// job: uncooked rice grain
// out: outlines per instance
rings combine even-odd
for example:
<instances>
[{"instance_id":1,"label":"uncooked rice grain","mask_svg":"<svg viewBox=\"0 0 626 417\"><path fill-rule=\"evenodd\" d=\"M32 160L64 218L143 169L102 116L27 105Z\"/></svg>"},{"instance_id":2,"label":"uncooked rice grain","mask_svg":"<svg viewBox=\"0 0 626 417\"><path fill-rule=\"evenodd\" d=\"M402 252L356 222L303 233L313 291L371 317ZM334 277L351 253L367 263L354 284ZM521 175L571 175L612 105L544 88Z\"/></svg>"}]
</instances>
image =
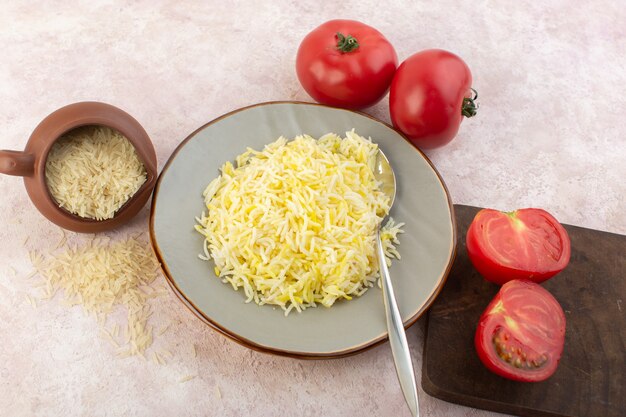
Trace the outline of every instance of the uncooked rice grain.
<instances>
[{"instance_id":1,"label":"uncooked rice grain","mask_svg":"<svg viewBox=\"0 0 626 417\"><path fill-rule=\"evenodd\" d=\"M54 143L47 157L45 171L46 182L51 195L59 206L80 217L101 220L113 218L118 209L135 194L147 179L146 169L129 140L117 131L104 126L86 126L69 131Z\"/></svg>"},{"instance_id":2,"label":"uncooked rice grain","mask_svg":"<svg viewBox=\"0 0 626 417\"><path fill-rule=\"evenodd\" d=\"M63 304L71 306L79 305L89 314L95 315L103 333L109 340L125 349L117 354L122 357L142 354L153 343L153 327L147 324L149 318L152 313L148 301L154 291L146 292L144 288L150 288L158 275L158 263L146 241L130 237L120 241L93 240L89 244L79 247L66 247L44 258L39 253L31 252L31 258L38 274L44 279L43 298L51 298L60 289L64 296ZM126 310L126 324L123 329L126 338L121 342L118 338L120 328L116 322L110 332L105 327L107 317L119 306Z\"/></svg>"}]
</instances>

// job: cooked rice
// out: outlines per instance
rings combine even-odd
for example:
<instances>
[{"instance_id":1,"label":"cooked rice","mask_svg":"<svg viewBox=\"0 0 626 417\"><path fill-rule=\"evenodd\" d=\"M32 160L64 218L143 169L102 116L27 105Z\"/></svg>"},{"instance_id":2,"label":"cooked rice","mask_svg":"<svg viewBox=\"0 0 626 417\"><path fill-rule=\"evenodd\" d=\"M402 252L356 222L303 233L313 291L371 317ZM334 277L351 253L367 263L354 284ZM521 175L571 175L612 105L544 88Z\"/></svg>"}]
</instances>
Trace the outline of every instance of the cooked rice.
<instances>
[{"instance_id":1,"label":"cooked rice","mask_svg":"<svg viewBox=\"0 0 626 417\"><path fill-rule=\"evenodd\" d=\"M366 292L378 278L378 268L375 247L377 229L389 210L389 199L380 189L373 171L378 148L375 144L350 130L343 139L335 134L328 134L316 140L306 134L289 141L282 137L265 147L263 151L248 150L236 158L236 168L228 161L222 166L220 175L207 186L203 195L208 212L197 219L196 230L205 237L201 259L214 259L216 275L235 289L243 288L248 302L278 305L288 314L292 309L299 311L319 304L330 307L339 299L350 299ZM395 247L402 224L395 224L391 218L383 227L381 235L388 264L392 257L401 258Z\"/></svg>"}]
</instances>

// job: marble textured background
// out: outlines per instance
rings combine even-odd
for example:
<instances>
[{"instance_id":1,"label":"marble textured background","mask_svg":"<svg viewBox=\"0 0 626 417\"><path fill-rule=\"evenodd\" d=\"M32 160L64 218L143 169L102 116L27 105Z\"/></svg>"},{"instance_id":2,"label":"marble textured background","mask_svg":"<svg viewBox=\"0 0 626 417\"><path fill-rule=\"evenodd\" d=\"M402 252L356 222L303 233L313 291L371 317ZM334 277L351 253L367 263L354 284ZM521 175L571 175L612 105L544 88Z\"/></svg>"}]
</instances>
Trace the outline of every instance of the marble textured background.
<instances>
[{"instance_id":1,"label":"marble textured background","mask_svg":"<svg viewBox=\"0 0 626 417\"><path fill-rule=\"evenodd\" d=\"M401 60L422 49L434 47L448 49L463 57L473 71L474 85L480 94L480 114L464 123L457 138L448 146L427 153L446 180L454 202L505 209L533 206L550 210L561 222L626 234L626 124L623 117L626 112L626 9L620 1L601 0L574 4L568 1L536 2L389 1L385 6L375 0L306 2L133 1L33 2L1 0L0 11L0 149L22 149L35 126L50 112L74 101L99 100L121 107L138 119L154 141L160 168L180 141L199 126L228 111L257 102L289 99L311 101L299 85L294 70L295 53L302 36L322 22L337 17L359 19L381 30L395 46ZM32 270L23 241L29 236L28 249L46 250L60 239L60 229L46 221L31 204L20 179L2 176L0 184L0 414L10 416L90 416L249 415L408 416L396 378L388 344L348 359L328 361L300 361L252 352L208 329L172 296L159 299L152 324L172 323L170 330L155 343L175 353L165 367L135 358L115 360L111 346L99 338L96 322L77 309L67 309L54 300L34 310L23 297L31 285L21 278ZM419 393L423 416L486 416L495 414L450 404ZM422 319L407 332L419 379L424 323ZM147 207L133 222L110 236L147 229ZM366 112L388 122L388 102L384 100ZM195 373L199 377L181 384L179 378ZM197 358L185 347L196 343ZM69 234L71 243L82 238Z\"/></svg>"}]
</instances>

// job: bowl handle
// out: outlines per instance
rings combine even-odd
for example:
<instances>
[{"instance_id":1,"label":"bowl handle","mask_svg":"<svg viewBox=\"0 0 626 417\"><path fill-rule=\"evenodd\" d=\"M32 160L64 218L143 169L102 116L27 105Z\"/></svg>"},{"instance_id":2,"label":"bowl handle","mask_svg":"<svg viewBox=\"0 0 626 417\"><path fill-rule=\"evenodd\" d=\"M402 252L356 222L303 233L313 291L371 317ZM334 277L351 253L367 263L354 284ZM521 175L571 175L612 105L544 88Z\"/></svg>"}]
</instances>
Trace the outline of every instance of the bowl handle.
<instances>
[{"instance_id":1,"label":"bowl handle","mask_svg":"<svg viewBox=\"0 0 626 417\"><path fill-rule=\"evenodd\" d=\"M34 164L35 160L34 155L22 151L0 150L0 173L9 175L20 176L29 176L33 174L34 170Z\"/></svg>"}]
</instances>

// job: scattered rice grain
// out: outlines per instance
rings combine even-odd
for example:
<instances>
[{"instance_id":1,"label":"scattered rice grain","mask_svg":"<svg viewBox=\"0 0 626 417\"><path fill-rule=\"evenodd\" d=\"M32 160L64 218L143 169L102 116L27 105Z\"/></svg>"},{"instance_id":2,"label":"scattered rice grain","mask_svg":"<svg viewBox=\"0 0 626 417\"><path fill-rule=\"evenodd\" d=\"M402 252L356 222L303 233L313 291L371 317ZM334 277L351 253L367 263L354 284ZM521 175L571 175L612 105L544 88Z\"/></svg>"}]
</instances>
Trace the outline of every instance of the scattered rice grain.
<instances>
[{"instance_id":1,"label":"scattered rice grain","mask_svg":"<svg viewBox=\"0 0 626 417\"><path fill-rule=\"evenodd\" d=\"M168 329L170 325L170 323L168 323L159 330L158 335L159 336L163 335Z\"/></svg>"},{"instance_id":2,"label":"scattered rice grain","mask_svg":"<svg viewBox=\"0 0 626 417\"><path fill-rule=\"evenodd\" d=\"M67 240L67 237L65 232L64 229L61 228L62 235L61 238L57 244L54 249L55 250L59 248L65 244Z\"/></svg>"},{"instance_id":3,"label":"scattered rice grain","mask_svg":"<svg viewBox=\"0 0 626 417\"><path fill-rule=\"evenodd\" d=\"M152 327L146 324L152 313L147 296L139 287L152 287L157 276L154 266L158 264L147 242L131 238L112 243L109 239L94 239L90 244L80 247L65 247L61 253L50 254L45 260L39 253L30 252L30 257L37 270L32 275L38 273L44 280L41 290L44 298L50 298L60 289L64 295L63 304L70 306L80 305L87 314L93 314L104 331L116 344L121 345L114 339L120 335L120 327L116 322L110 332L104 328L107 318L118 306L126 310L126 323L123 327L124 333L124 340L120 347L127 348L119 356L142 355L153 342Z\"/></svg>"},{"instance_id":4,"label":"scattered rice grain","mask_svg":"<svg viewBox=\"0 0 626 417\"><path fill-rule=\"evenodd\" d=\"M30 305L34 308L37 308L37 304L35 299L31 296L29 294L25 294L25 296Z\"/></svg>"},{"instance_id":5,"label":"scattered rice grain","mask_svg":"<svg viewBox=\"0 0 626 417\"><path fill-rule=\"evenodd\" d=\"M197 375L187 375L179 380L180 383L183 383L191 380L197 377Z\"/></svg>"}]
</instances>

